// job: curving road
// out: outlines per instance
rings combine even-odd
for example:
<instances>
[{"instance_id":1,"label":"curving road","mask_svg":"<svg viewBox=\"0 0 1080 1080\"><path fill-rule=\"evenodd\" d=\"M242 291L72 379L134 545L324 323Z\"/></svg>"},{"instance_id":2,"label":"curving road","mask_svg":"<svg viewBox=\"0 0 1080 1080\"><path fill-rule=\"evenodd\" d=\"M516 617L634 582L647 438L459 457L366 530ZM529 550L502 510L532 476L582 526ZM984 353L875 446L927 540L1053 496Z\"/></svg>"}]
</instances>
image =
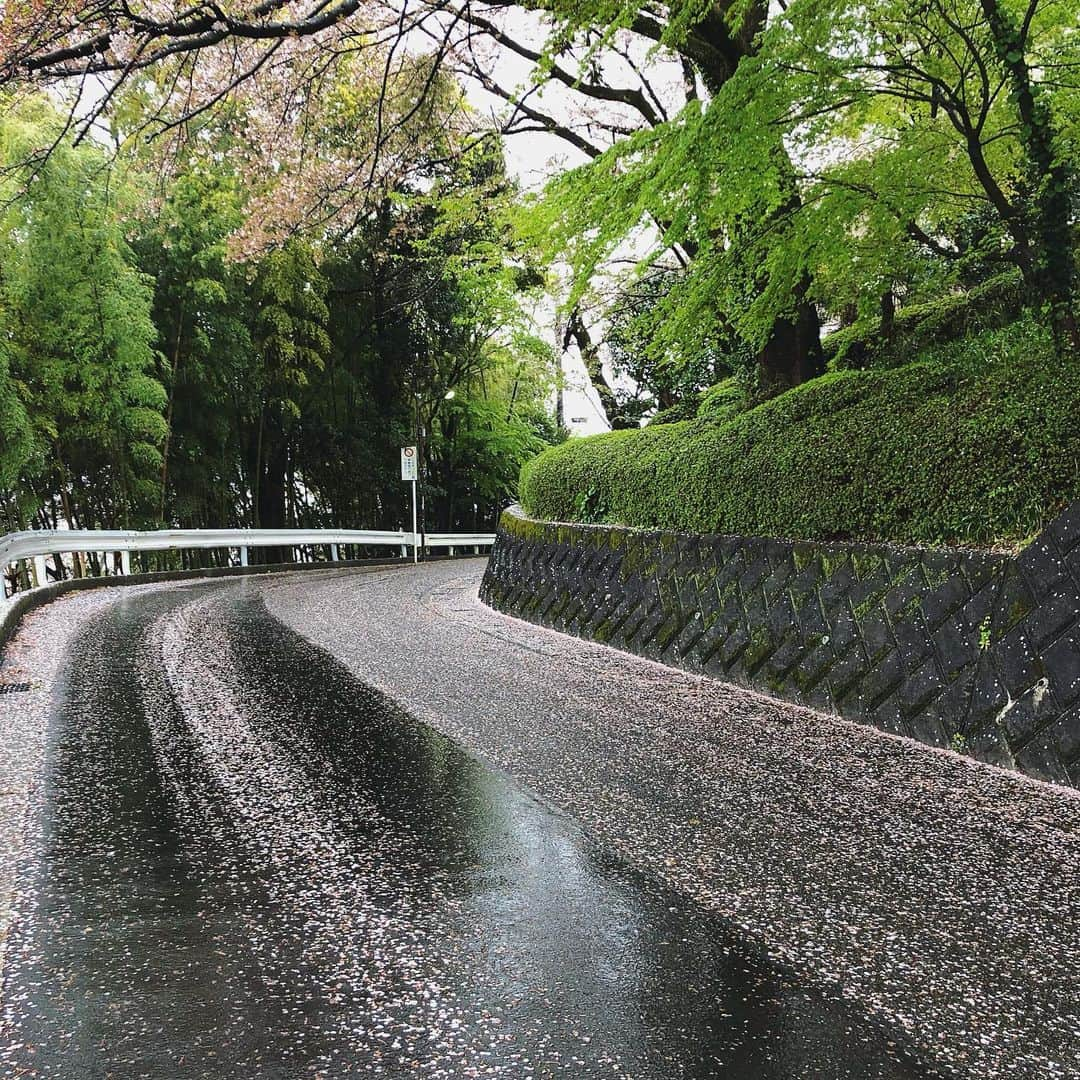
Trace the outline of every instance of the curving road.
<instances>
[{"instance_id":1,"label":"curving road","mask_svg":"<svg viewBox=\"0 0 1080 1080\"><path fill-rule=\"evenodd\" d=\"M1 1073L13 1077L641 1077L919 1077L926 1071L897 1057L882 1034L848 1009L785 977L724 925L593 845L577 827L435 729L417 722L268 614L256 584L228 583L135 590L69 610L77 627L60 623L68 603L57 604L36 634L71 633L54 691L42 783L16 888L17 912L5 966Z\"/></svg>"},{"instance_id":2,"label":"curving road","mask_svg":"<svg viewBox=\"0 0 1080 1080\"><path fill-rule=\"evenodd\" d=\"M1080 1075L1080 1023L1077 1004L1080 801L1076 795L536 628L485 610L475 597L481 562L370 572L345 571L82 594L31 615L0 673L0 683L40 675L33 692L0 696L0 796L43 768L25 825L10 844L15 912L4 969L0 1075L73 1077L636 1077L640 1078L1069 1077Z\"/></svg>"}]
</instances>

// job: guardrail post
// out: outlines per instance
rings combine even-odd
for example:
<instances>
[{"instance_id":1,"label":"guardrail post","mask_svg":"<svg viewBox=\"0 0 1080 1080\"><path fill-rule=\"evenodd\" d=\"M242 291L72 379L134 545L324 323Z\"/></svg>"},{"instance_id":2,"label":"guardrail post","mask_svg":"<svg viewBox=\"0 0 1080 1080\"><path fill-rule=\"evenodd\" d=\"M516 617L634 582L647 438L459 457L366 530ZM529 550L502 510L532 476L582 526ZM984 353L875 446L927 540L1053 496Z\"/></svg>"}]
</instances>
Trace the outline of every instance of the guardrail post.
<instances>
[{"instance_id":1,"label":"guardrail post","mask_svg":"<svg viewBox=\"0 0 1080 1080\"><path fill-rule=\"evenodd\" d=\"M240 546L239 550L240 566L246 568L249 564L248 550L247 546Z\"/></svg>"},{"instance_id":2,"label":"guardrail post","mask_svg":"<svg viewBox=\"0 0 1080 1080\"><path fill-rule=\"evenodd\" d=\"M33 564L35 584L40 587L47 583L46 562L44 555L40 555L33 558Z\"/></svg>"},{"instance_id":3,"label":"guardrail post","mask_svg":"<svg viewBox=\"0 0 1080 1080\"><path fill-rule=\"evenodd\" d=\"M338 544L332 543L330 546L331 561L339 561L339 551Z\"/></svg>"},{"instance_id":4,"label":"guardrail post","mask_svg":"<svg viewBox=\"0 0 1080 1080\"><path fill-rule=\"evenodd\" d=\"M124 576L131 576L131 556L129 551L125 549L121 553L121 569Z\"/></svg>"}]
</instances>

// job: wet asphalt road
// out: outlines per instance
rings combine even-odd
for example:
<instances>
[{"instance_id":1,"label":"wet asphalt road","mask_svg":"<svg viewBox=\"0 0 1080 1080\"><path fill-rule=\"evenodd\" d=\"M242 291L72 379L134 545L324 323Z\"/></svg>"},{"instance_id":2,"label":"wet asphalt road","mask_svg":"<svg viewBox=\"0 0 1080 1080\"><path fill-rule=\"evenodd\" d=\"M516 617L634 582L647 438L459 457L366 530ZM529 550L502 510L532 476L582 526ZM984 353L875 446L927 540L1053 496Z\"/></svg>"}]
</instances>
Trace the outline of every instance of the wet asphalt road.
<instances>
[{"instance_id":1,"label":"wet asphalt road","mask_svg":"<svg viewBox=\"0 0 1080 1080\"><path fill-rule=\"evenodd\" d=\"M930 1074L892 1055L888 1034L776 970L721 922L595 846L571 819L556 813L435 730L411 719L325 654L270 617L250 582L135 591L84 622L70 647L49 730L45 775L17 888L17 913L4 972L1 1075L15 1077L462 1077L813 1078L909 1078Z\"/></svg>"},{"instance_id":2,"label":"wet asphalt road","mask_svg":"<svg viewBox=\"0 0 1080 1080\"><path fill-rule=\"evenodd\" d=\"M971 1080L1077 1080L1080 1076L1080 793L1028 778L548 630L492 611L476 599L484 562L477 560L358 575L347 570L263 580L258 586L271 613L333 654L359 679L408 704L410 712L472 749L569 814L601 845L731 925L783 963L899 1032L902 1043L946 1074Z\"/></svg>"}]
</instances>

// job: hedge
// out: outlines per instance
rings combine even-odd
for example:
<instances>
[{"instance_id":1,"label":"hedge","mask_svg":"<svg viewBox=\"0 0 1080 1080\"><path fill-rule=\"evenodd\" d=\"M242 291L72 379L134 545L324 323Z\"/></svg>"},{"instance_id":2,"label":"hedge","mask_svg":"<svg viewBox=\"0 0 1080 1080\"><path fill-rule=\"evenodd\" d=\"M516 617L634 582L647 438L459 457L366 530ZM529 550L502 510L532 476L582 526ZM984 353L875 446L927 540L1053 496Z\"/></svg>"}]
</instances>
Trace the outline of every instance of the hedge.
<instances>
[{"instance_id":1,"label":"hedge","mask_svg":"<svg viewBox=\"0 0 1080 1080\"><path fill-rule=\"evenodd\" d=\"M701 393L697 416L715 423L731 420L748 409L749 404L747 387L734 376L708 388Z\"/></svg>"},{"instance_id":2,"label":"hedge","mask_svg":"<svg viewBox=\"0 0 1080 1080\"><path fill-rule=\"evenodd\" d=\"M935 359L886 370L834 372L721 423L701 419L573 440L546 451L523 467L519 491L525 511L538 518L612 523L690 532L760 535L811 540L847 538L929 544L1011 545L1030 537L1051 516L1080 493L1080 361L1056 359L1047 332L1026 321L961 344Z\"/></svg>"}]
</instances>

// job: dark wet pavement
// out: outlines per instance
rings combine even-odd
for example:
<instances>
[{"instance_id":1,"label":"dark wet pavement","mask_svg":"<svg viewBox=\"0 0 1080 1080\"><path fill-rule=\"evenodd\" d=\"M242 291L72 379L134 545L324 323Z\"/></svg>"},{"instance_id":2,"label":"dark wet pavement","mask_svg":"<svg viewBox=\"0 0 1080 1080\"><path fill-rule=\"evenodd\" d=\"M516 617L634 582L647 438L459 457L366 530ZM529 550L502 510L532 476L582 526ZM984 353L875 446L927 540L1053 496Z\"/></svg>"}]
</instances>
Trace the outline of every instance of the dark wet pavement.
<instances>
[{"instance_id":1,"label":"dark wet pavement","mask_svg":"<svg viewBox=\"0 0 1080 1080\"><path fill-rule=\"evenodd\" d=\"M4 974L3 1075L63 1077L565 1077L705 1078L909 1078L928 1074L893 1055L887 1035L749 953L724 925L590 845L579 829L437 732L407 717L326 655L270 618L252 586L227 582L133 594L88 623L75 641L52 729L36 844L19 884L19 911Z\"/></svg>"}]
</instances>

